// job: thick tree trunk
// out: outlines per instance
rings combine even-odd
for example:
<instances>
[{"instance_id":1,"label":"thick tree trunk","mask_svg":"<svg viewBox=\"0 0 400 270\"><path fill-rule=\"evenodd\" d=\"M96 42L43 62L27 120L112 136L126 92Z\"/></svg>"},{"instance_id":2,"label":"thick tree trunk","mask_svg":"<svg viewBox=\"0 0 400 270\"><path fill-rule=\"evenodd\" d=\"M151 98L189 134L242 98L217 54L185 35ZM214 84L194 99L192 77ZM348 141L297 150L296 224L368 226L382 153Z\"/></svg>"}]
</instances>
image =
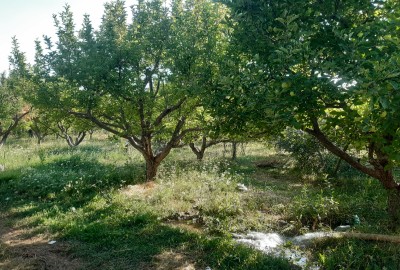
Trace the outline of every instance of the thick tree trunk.
<instances>
[{"instance_id":1,"label":"thick tree trunk","mask_svg":"<svg viewBox=\"0 0 400 270\"><path fill-rule=\"evenodd\" d=\"M199 151L201 152L196 153L196 156L197 160L202 161L204 156L204 151Z\"/></svg>"},{"instance_id":2,"label":"thick tree trunk","mask_svg":"<svg viewBox=\"0 0 400 270\"><path fill-rule=\"evenodd\" d=\"M48 135L47 134L43 134L42 136L41 134L39 138L38 136L38 144L42 144L40 143L43 142L44 138Z\"/></svg>"},{"instance_id":3,"label":"thick tree trunk","mask_svg":"<svg viewBox=\"0 0 400 270\"><path fill-rule=\"evenodd\" d=\"M153 181L157 175L159 164L160 166L160 162L157 161L156 158L152 157L154 158L146 158L146 181Z\"/></svg>"}]
</instances>

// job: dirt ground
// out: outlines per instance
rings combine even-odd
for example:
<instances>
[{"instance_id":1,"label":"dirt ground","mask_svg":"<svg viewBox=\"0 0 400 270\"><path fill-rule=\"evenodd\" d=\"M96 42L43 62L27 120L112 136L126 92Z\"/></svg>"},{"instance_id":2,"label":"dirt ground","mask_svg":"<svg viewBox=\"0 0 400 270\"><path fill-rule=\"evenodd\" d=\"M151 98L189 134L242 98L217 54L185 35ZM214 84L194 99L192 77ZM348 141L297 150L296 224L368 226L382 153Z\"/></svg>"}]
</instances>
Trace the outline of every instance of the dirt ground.
<instances>
[{"instance_id":1,"label":"dirt ground","mask_svg":"<svg viewBox=\"0 0 400 270\"><path fill-rule=\"evenodd\" d=\"M80 260L70 255L71 245L65 242L58 241L53 244L48 243L53 240L49 236L40 234L36 235L27 229L13 228L6 225L4 217L0 219L0 270L72 270L85 269L85 264ZM154 257L152 262L140 265L138 269L148 270L152 269L159 270L195 270L196 268L192 257L182 251L166 251Z\"/></svg>"},{"instance_id":2,"label":"dirt ground","mask_svg":"<svg viewBox=\"0 0 400 270\"><path fill-rule=\"evenodd\" d=\"M0 269L9 270L71 270L84 269L83 263L69 255L70 245L62 242L57 242L53 244L49 244L50 239L45 235L33 235L28 229L11 228L5 225L4 218L1 218L0 223Z\"/></svg>"}]
</instances>

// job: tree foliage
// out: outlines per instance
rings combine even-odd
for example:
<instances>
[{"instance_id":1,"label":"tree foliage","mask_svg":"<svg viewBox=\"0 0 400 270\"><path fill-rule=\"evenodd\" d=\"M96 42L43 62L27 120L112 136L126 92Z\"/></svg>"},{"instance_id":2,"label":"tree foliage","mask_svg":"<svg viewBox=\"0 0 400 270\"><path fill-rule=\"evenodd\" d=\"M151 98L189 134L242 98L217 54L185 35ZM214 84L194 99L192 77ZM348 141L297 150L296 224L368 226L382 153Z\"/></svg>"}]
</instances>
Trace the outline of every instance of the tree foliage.
<instances>
[{"instance_id":1,"label":"tree foliage","mask_svg":"<svg viewBox=\"0 0 400 270\"><path fill-rule=\"evenodd\" d=\"M172 1L170 9L160 0L139 1L132 9L132 20L128 23L128 15L123 2L118 0L106 4L101 24L98 30L94 30L89 17L85 16L82 28L76 31L72 13L69 6L65 7L64 11L54 17L58 40L54 45L49 38L45 39L46 48L42 49L41 44L37 43L36 75L39 86L38 103L48 108L57 108L63 112L92 122L101 128L127 140L132 146L142 154L146 162L148 180L153 179L160 163L181 141L187 134L201 129L195 120L196 113L202 111L201 102L201 95L207 87L212 87L218 69L213 57L223 52L226 41L221 33L221 18L225 10L217 4L206 1ZM161 147L154 149L153 141L160 141Z\"/></svg>"},{"instance_id":2,"label":"tree foliage","mask_svg":"<svg viewBox=\"0 0 400 270\"><path fill-rule=\"evenodd\" d=\"M261 84L268 95L259 95L254 91L246 97L247 102L268 104L276 119L283 119L286 124L304 130L319 140L329 151L343 159L357 169L379 180L389 192L389 211L394 225L400 224L400 186L394 178L392 168L399 163L398 149L399 141L400 93L398 88L400 80L399 65L399 44L398 32L400 28L399 13L399 3L395 1L376 1L372 0L354 1L267 1L247 0L239 1L231 0L226 2L234 11L237 24L235 41L243 51L251 54L255 62L262 67L265 79ZM333 142L340 140L350 142L351 147L367 151L360 158L351 156ZM253 122L263 118L253 114Z\"/></svg>"},{"instance_id":3,"label":"tree foliage","mask_svg":"<svg viewBox=\"0 0 400 270\"><path fill-rule=\"evenodd\" d=\"M9 58L11 68L8 77L4 72L0 76L0 146L4 144L11 133L17 126L20 121L30 112L30 107L25 102L24 98L33 90L28 78L28 67L26 63L25 55L19 50L19 45L17 39L13 37L12 42L13 49Z\"/></svg>"}]
</instances>

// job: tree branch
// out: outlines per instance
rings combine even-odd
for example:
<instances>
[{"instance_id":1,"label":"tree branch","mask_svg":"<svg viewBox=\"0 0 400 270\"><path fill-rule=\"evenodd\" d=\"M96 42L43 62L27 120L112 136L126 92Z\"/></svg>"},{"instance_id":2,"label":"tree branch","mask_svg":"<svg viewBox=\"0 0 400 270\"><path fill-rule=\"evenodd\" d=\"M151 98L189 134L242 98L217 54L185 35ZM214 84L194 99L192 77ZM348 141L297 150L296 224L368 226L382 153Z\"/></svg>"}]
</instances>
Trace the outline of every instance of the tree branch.
<instances>
[{"instance_id":1,"label":"tree branch","mask_svg":"<svg viewBox=\"0 0 400 270\"><path fill-rule=\"evenodd\" d=\"M163 119L171 113L176 110L180 108L182 105L187 99L188 98L184 97L176 104L167 108L162 112L160 114L156 119L154 122L154 126L156 126L160 125Z\"/></svg>"},{"instance_id":2,"label":"tree branch","mask_svg":"<svg viewBox=\"0 0 400 270\"><path fill-rule=\"evenodd\" d=\"M91 121L101 128L105 129L105 130L110 132L120 137L128 139L129 136L117 130L117 128L124 130L123 129L123 128L114 124L105 122L100 120L89 113L83 113L71 111L70 110L70 114L80 118L87 119Z\"/></svg>"},{"instance_id":3,"label":"tree branch","mask_svg":"<svg viewBox=\"0 0 400 270\"><path fill-rule=\"evenodd\" d=\"M379 179L379 173L375 170L367 167L358 162L357 163L357 159L349 155L349 154L338 147L331 142L320 129L317 119L313 119L312 121L313 129L306 128L305 131L306 132L314 137L325 147L332 153L338 157L344 160L356 169L368 175L377 179Z\"/></svg>"}]
</instances>

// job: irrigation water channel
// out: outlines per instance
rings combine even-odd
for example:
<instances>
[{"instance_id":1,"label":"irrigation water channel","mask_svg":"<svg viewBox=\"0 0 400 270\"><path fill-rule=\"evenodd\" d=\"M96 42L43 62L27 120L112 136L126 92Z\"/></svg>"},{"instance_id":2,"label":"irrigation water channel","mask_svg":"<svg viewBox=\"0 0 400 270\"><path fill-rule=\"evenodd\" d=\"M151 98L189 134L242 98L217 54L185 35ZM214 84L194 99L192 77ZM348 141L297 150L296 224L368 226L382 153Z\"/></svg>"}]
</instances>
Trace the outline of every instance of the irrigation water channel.
<instances>
[{"instance_id":1,"label":"irrigation water channel","mask_svg":"<svg viewBox=\"0 0 400 270\"><path fill-rule=\"evenodd\" d=\"M289 260L293 264L303 269L317 270L321 268L316 263L309 260L310 254L307 254L304 248L315 240L322 240L328 238L351 238L372 241L380 241L400 244L400 236L396 235L371 234L365 233L349 232L350 226L348 225L344 225L336 228L335 231L321 232L313 232L298 236L292 237L285 237L276 233L272 233L250 232L246 234L234 234L236 242L248 245L265 253L277 257L283 257Z\"/></svg>"},{"instance_id":2,"label":"irrigation water channel","mask_svg":"<svg viewBox=\"0 0 400 270\"><path fill-rule=\"evenodd\" d=\"M298 266L302 269L309 269L316 270L321 268L314 263L309 261L309 254L302 250L306 246L316 239L331 237L334 237L335 233L327 232L317 232L307 233L303 235L292 237L286 237L276 233L250 232L246 234L233 234L236 242L248 245L269 255L286 258L293 264Z\"/></svg>"}]
</instances>

